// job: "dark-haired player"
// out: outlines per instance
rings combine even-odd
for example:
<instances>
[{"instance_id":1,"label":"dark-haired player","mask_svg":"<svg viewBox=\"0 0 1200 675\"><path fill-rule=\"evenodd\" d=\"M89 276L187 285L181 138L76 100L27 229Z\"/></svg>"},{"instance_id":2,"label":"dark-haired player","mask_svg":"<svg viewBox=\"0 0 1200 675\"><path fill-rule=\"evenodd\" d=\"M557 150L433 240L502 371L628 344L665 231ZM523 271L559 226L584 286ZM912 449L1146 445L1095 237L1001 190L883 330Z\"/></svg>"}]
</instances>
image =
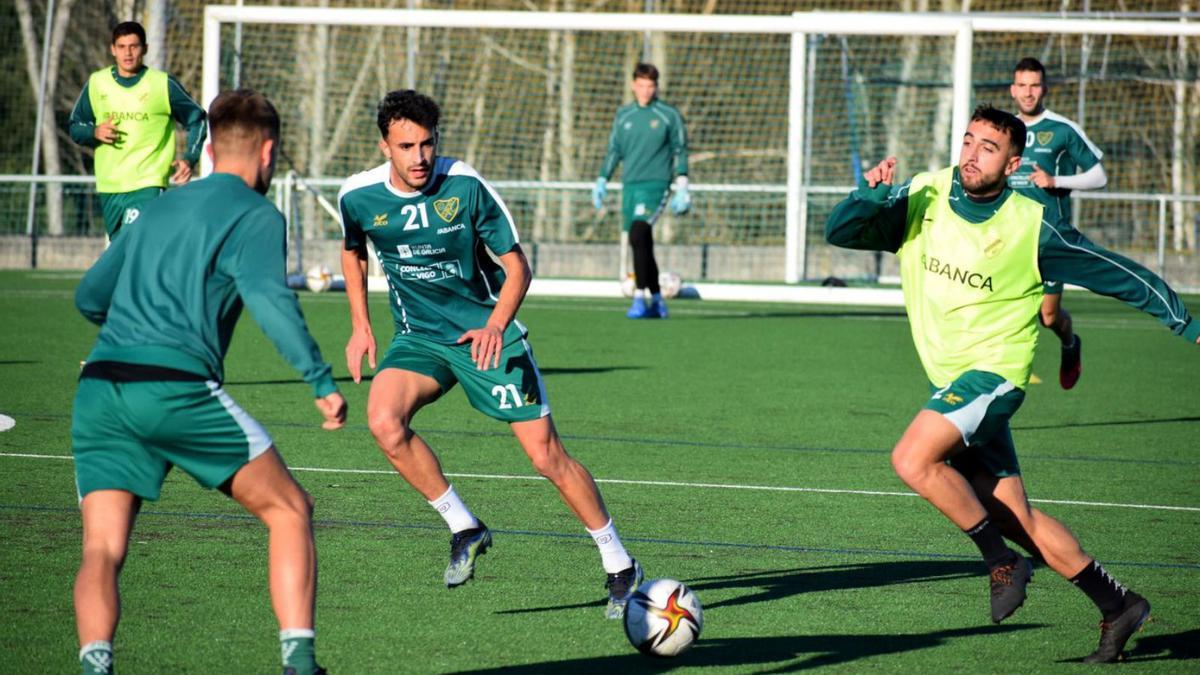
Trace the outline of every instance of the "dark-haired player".
<instances>
[{"instance_id":1,"label":"dark-haired player","mask_svg":"<svg viewBox=\"0 0 1200 675\"><path fill-rule=\"evenodd\" d=\"M412 416L460 382L471 405L492 418L507 422L537 471L551 481L599 547L609 593L607 617L621 618L630 595L642 579L642 570L623 547L590 472L566 453L553 423L542 379L517 313L532 275L504 200L476 171L460 160L437 156L439 108L433 100L410 89L388 93L378 106L379 146L388 161L375 168L349 177L338 196L345 240L342 260L353 330L346 348L347 366L356 383L360 380L363 356L376 369L376 341L371 329L366 293L367 240L373 244L387 279L395 332L371 384L367 413L370 430L391 464L441 515L452 532L450 560L443 579L451 589L472 579L478 557L492 544L492 534L449 485L431 448L411 429Z\"/></svg>"},{"instance_id":2,"label":"dark-haired player","mask_svg":"<svg viewBox=\"0 0 1200 675\"><path fill-rule=\"evenodd\" d=\"M1107 177L1101 162L1103 154L1076 123L1044 107L1043 101L1048 90L1044 66L1035 58L1025 58L1016 63L1010 93L1018 107L1018 115L1027 127L1026 140L1020 166L1008 178L1009 187L1043 204L1051 217L1071 223L1070 198L1071 190L1095 190L1107 185ZM1074 333L1071 315L1061 306L1063 282L1047 280L1044 284L1044 295L1040 311L1041 323L1053 331L1062 342L1059 383L1066 390L1076 385L1081 373L1081 339Z\"/></svg>"},{"instance_id":3,"label":"dark-haired player","mask_svg":"<svg viewBox=\"0 0 1200 675\"><path fill-rule=\"evenodd\" d=\"M975 111L964 136L958 166L919 175L894 187L895 158L888 158L866 173L856 192L836 206L827 223L826 239L845 248L894 251L900 260L902 283L913 339L933 392L891 453L893 467L902 480L962 529L977 544L990 571L991 611L995 623L1007 618L1023 603L1032 569L1028 560L1006 546L1000 530L955 464L965 461L981 465L995 478L990 497L1014 516L1050 567L1080 588L1102 611L1100 646L1085 662L1117 661L1126 642L1150 614L1150 603L1115 580L1083 550L1070 529L1028 503L1008 422L1022 403L1032 367L1043 276L1067 281L1122 300L1150 314L1187 340L1200 343L1200 323L1192 319L1176 294L1161 279L1139 265L1095 245L1036 201L1012 191L1006 180L1019 166L1026 133L1022 121L1008 113L983 105Z\"/></svg>"},{"instance_id":4,"label":"dark-haired player","mask_svg":"<svg viewBox=\"0 0 1200 675\"><path fill-rule=\"evenodd\" d=\"M143 205L158 196L169 182L180 184L187 182L200 155L206 135L205 112L172 75L143 65L147 48L145 31L140 24L130 21L118 24L113 30L110 48L115 64L92 73L77 99L69 120L69 135L78 144L95 149L94 161L97 184L107 234L113 239L124 224L136 218ZM183 158L175 159L175 121L187 127L187 138Z\"/></svg>"}]
</instances>

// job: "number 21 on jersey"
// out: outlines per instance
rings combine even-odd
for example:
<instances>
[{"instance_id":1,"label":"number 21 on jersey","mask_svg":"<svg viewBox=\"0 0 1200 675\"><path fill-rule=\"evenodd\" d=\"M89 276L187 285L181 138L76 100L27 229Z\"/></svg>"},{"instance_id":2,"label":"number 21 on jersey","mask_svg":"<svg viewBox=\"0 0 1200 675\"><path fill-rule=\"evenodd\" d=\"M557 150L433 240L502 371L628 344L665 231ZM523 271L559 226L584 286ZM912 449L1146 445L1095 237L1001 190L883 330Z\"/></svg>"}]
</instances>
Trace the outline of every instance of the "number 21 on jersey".
<instances>
[{"instance_id":1,"label":"number 21 on jersey","mask_svg":"<svg viewBox=\"0 0 1200 675\"><path fill-rule=\"evenodd\" d=\"M410 231L429 227L427 213L426 203L422 202L416 205L409 204L402 207L401 212L402 216L407 216L407 220L403 228L404 231ZM418 224L418 216L420 221Z\"/></svg>"}]
</instances>

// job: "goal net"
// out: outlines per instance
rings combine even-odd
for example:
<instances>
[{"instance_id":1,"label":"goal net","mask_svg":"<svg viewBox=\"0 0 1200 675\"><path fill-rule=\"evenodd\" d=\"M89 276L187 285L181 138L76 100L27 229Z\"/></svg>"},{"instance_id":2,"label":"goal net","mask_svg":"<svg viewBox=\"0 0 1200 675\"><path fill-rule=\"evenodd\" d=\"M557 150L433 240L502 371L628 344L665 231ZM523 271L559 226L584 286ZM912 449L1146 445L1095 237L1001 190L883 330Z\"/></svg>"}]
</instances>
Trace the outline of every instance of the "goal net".
<instances>
[{"instance_id":1,"label":"goal net","mask_svg":"<svg viewBox=\"0 0 1200 675\"><path fill-rule=\"evenodd\" d=\"M947 165L953 158L971 106L980 101L1011 108L1007 87L1015 61L1032 55L1047 64L1051 108L1078 121L1104 153L1110 188L1124 199L1077 199L1078 226L1090 235L1173 275L1176 266L1195 268L1195 202L1157 200L1142 193L1195 193L1200 142L1199 25L1173 22L1075 20L866 13L804 13L778 17L229 7L209 7L205 16L204 102L222 89L247 85L267 93L284 117L284 158L279 175L293 169L300 178L285 205L299 245L292 248L308 262L335 261L341 230L330 210L342 178L382 162L374 116L379 97L393 88L415 88L433 96L444 110L440 153L465 160L498 188L510 208L539 277L613 278L620 267L619 172L606 210L594 210L589 192L603 159L615 109L631 100L629 77L636 62L648 59L661 70L660 97L680 110L687 123L693 210L684 217L663 216L654 230L659 264L688 280L796 282L834 275L851 278L889 276L895 262L825 246L822 226L830 208L850 190L861 172L885 156L899 156L901 175ZM1164 235L1173 254L1154 260L1155 245Z\"/></svg>"}]
</instances>

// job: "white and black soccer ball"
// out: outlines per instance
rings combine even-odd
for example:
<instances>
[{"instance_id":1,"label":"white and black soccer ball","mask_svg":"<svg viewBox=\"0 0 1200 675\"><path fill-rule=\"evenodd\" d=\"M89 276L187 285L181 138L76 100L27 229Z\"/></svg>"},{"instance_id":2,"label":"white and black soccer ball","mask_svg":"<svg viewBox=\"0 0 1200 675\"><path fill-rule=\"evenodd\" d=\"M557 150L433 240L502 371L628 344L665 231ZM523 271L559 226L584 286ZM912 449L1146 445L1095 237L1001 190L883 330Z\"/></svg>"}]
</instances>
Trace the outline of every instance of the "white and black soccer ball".
<instances>
[{"instance_id":1,"label":"white and black soccer ball","mask_svg":"<svg viewBox=\"0 0 1200 675\"><path fill-rule=\"evenodd\" d=\"M683 284L682 280L679 275L671 271L665 271L660 273L659 282L661 293L665 298L674 298L678 296L682 288Z\"/></svg>"},{"instance_id":2,"label":"white and black soccer ball","mask_svg":"<svg viewBox=\"0 0 1200 675\"><path fill-rule=\"evenodd\" d=\"M699 636L703 623L703 614L701 604L696 595L681 582L670 579L655 579L643 583L632 595L627 605L624 617L624 623L626 634L631 644L644 654L660 657L674 657L686 651Z\"/></svg>"},{"instance_id":3,"label":"white and black soccer ball","mask_svg":"<svg viewBox=\"0 0 1200 675\"><path fill-rule=\"evenodd\" d=\"M333 281L333 274L329 267L322 265L316 265L307 270L305 278L305 284L308 289L313 292L324 292L330 289Z\"/></svg>"}]
</instances>

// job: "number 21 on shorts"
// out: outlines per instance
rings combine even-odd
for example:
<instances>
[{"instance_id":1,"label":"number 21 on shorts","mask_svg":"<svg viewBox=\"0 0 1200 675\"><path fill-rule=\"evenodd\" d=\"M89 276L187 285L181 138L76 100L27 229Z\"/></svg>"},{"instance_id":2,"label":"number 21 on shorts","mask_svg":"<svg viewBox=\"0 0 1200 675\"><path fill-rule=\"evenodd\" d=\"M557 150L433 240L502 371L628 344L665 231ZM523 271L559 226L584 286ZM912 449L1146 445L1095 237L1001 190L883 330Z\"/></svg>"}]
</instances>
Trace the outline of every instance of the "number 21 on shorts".
<instances>
[{"instance_id":1,"label":"number 21 on shorts","mask_svg":"<svg viewBox=\"0 0 1200 675\"><path fill-rule=\"evenodd\" d=\"M492 395L499 398L499 409L509 409L523 407L524 403L523 399L515 384L508 384L506 385L495 385L492 389ZM511 394L511 402L508 398Z\"/></svg>"}]
</instances>

